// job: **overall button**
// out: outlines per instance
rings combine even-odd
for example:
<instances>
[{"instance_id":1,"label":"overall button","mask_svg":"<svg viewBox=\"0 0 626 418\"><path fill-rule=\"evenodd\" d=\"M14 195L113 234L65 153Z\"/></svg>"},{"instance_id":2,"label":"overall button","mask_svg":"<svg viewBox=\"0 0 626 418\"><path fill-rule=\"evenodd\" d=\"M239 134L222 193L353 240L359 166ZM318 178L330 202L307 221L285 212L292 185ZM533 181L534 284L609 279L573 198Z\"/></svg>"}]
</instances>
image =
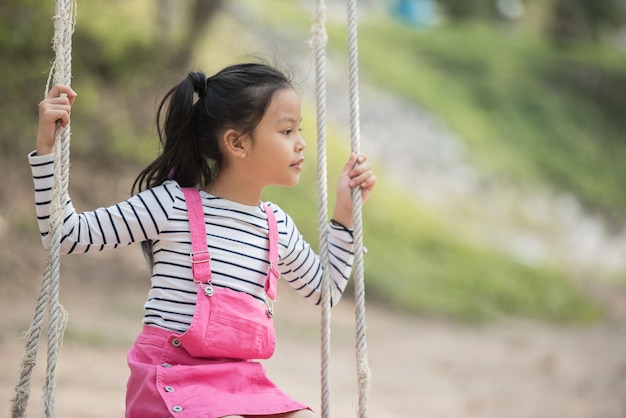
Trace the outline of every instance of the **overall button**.
<instances>
[{"instance_id":1,"label":"overall button","mask_svg":"<svg viewBox=\"0 0 626 418\"><path fill-rule=\"evenodd\" d=\"M171 342L172 346L177 347L179 347L181 345L180 341L176 338L174 338Z\"/></svg>"},{"instance_id":2,"label":"overall button","mask_svg":"<svg viewBox=\"0 0 626 418\"><path fill-rule=\"evenodd\" d=\"M171 364L167 363L163 363L162 366L164 368L170 368L172 367Z\"/></svg>"},{"instance_id":3,"label":"overall button","mask_svg":"<svg viewBox=\"0 0 626 418\"><path fill-rule=\"evenodd\" d=\"M170 386L165 386L165 388L164 388L166 392L174 392L174 388Z\"/></svg>"},{"instance_id":4,"label":"overall button","mask_svg":"<svg viewBox=\"0 0 626 418\"><path fill-rule=\"evenodd\" d=\"M172 409L173 412L182 412L184 408L181 406L180 406L176 405L178 406L173 406Z\"/></svg>"}]
</instances>

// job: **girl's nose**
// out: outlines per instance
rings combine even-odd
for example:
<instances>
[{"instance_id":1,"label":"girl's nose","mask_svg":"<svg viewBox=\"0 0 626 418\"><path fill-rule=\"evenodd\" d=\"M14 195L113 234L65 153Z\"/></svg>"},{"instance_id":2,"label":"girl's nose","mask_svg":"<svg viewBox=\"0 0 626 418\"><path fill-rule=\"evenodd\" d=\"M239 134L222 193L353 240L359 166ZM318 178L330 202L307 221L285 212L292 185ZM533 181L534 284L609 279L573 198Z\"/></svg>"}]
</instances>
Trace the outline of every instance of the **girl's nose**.
<instances>
[{"instance_id":1,"label":"girl's nose","mask_svg":"<svg viewBox=\"0 0 626 418\"><path fill-rule=\"evenodd\" d=\"M303 139L301 135L298 135L299 139L296 145L297 152L298 151L303 151L306 147L306 143L304 139Z\"/></svg>"}]
</instances>

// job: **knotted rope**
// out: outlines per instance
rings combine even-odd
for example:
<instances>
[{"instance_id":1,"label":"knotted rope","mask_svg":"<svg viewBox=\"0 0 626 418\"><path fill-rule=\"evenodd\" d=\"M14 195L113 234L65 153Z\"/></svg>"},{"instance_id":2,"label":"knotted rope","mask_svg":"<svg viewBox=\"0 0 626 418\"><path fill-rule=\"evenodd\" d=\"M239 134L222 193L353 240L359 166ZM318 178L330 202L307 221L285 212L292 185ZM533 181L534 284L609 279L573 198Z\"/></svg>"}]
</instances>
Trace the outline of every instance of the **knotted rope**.
<instances>
[{"instance_id":1,"label":"knotted rope","mask_svg":"<svg viewBox=\"0 0 626 418\"><path fill-rule=\"evenodd\" d=\"M47 366L42 398L42 417L50 418L55 416L56 369L68 315L59 302L60 243L63 230L63 210L69 182L69 148L70 130L69 125L65 128L57 127L55 135L54 166L54 181L53 185L50 218L50 228L51 240L34 316L29 329L25 334L26 348L22 362L21 375L15 389L15 396L12 402L11 418L24 418L30 392L32 372L35 366L39 342L47 310L48 318L47 343ZM54 84L71 85L71 39L75 25L76 0L56 0L55 6L53 48L55 56L46 86L46 95L50 88L51 80Z\"/></svg>"},{"instance_id":2,"label":"knotted rope","mask_svg":"<svg viewBox=\"0 0 626 418\"><path fill-rule=\"evenodd\" d=\"M327 234L327 173L326 150L326 56L327 34L325 29L326 11L324 0L318 0L316 4L316 22L313 28L313 44L315 56L316 70L317 134L318 170L318 204L319 250L324 270L322 289L321 354L321 406L322 418L328 418L330 414L330 331L331 285L328 275L329 268ZM365 288L364 284L362 206L360 189L354 188L353 193L354 238L355 244L354 277L356 336L356 356L358 383L358 418L367 417L367 403L370 387L370 372L367 351L365 312ZM356 0L347 0L348 22L348 40L351 135L351 151L357 155L360 151L358 64L357 20Z\"/></svg>"}]
</instances>

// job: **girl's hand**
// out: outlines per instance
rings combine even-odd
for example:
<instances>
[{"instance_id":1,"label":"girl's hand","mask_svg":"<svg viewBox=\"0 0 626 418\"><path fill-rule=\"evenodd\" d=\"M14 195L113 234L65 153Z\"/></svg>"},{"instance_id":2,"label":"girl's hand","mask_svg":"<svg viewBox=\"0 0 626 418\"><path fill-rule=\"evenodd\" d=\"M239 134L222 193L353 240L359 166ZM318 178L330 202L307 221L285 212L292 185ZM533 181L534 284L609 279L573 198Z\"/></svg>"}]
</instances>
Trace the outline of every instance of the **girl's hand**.
<instances>
[{"instance_id":1,"label":"girl's hand","mask_svg":"<svg viewBox=\"0 0 626 418\"><path fill-rule=\"evenodd\" d=\"M337 198L333 214L333 220L349 228L353 228L352 197L352 188L360 186L362 203L364 204L368 199L377 181L377 177L372 172L366 156L361 154L357 157L353 152L340 174L337 185Z\"/></svg>"},{"instance_id":2,"label":"girl's hand","mask_svg":"<svg viewBox=\"0 0 626 418\"><path fill-rule=\"evenodd\" d=\"M71 107L77 95L69 86L55 85L49 92L44 100L39 103L39 118L36 150L38 155L44 155L52 153L54 146L55 134L57 123L64 127L68 125L70 121Z\"/></svg>"}]
</instances>

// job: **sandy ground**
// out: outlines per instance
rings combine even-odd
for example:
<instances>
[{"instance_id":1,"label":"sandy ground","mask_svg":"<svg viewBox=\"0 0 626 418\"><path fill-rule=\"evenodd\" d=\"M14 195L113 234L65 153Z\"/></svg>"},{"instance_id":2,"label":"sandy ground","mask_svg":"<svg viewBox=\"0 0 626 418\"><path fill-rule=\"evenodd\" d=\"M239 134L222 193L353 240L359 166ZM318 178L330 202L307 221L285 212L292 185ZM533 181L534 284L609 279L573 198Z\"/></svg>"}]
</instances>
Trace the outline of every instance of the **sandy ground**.
<instances>
[{"instance_id":1,"label":"sandy ground","mask_svg":"<svg viewBox=\"0 0 626 418\"><path fill-rule=\"evenodd\" d=\"M433 418L483 417L488 418L626 418L626 325L617 317L592 327L564 327L517 321L481 326L458 325L441 320L408 316L369 303L367 310L369 360L371 369L371 390L368 401L369 416L376 418L428 417ZM57 416L65 418L123 417L126 374L125 354L140 326L141 308L147 285L143 280L144 269L138 252L131 249L119 253L67 258L63 273L62 301L71 316L57 374ZM279 297L277 325L279 343L275 357L266 363L269 375L289 393L319 409L320 400L320 339L318 310L304 302L289 288L281 287ZM23 346L20 336L32 318L37 289L3 282L0 310L0 350L5 365L0 372L0 407L8 414L13 390L18 378ZM331 412L334 417L355 416L357 398L354 343L354 313L352 300L348 297L333 311ZM45 347L42 341L29 409L29 416L40 416L41 384L45 369ZM617 308L625 306L625 297L611 292ZM80 271L89 272L88 277L79 278ZM129 269L133 274L120 274Z\"/></svg>"}]
</instances>

